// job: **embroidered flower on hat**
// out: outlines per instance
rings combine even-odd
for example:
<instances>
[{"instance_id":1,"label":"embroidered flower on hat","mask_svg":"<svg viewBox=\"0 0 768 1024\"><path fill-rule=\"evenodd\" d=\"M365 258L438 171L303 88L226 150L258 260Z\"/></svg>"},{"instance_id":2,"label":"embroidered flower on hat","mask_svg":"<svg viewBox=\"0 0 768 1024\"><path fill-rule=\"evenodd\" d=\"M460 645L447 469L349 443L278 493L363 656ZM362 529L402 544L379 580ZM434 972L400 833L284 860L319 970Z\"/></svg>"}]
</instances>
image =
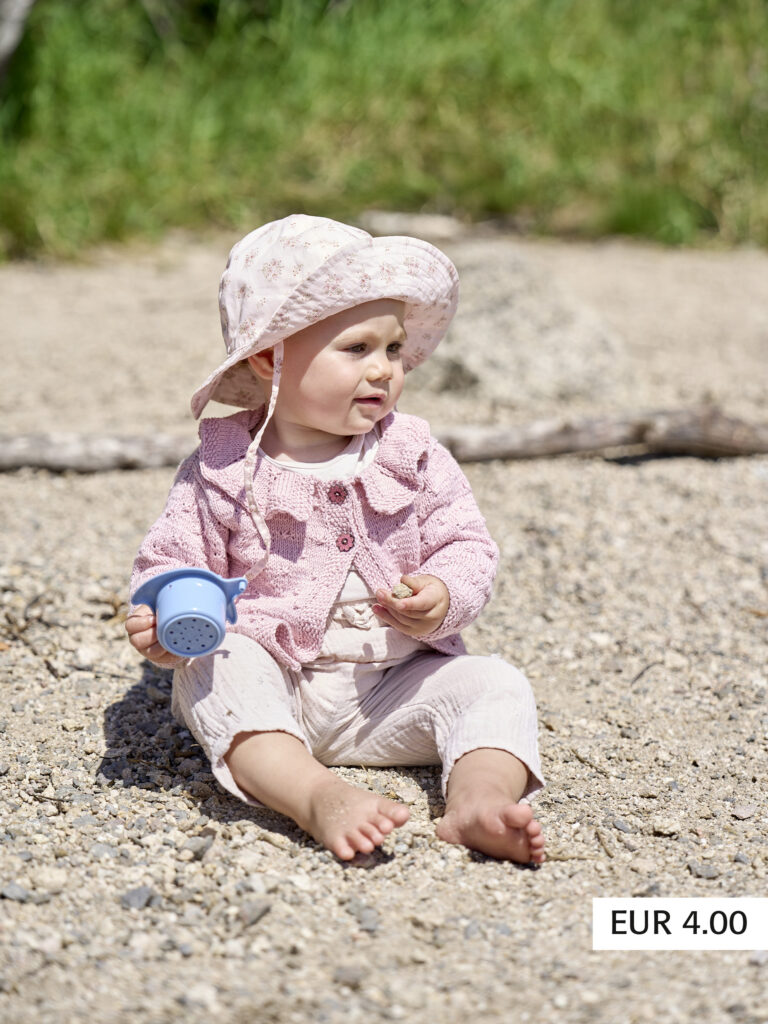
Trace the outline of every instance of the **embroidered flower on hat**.
<instances>
[{"instance_id":1,"label":"embroidered flower on hat","mask_svg":"<svg viewBox=\"0 0 768 1024\"><path fill-rule=\"evenodd\" d=\"M266 279L272 281L276 281L281 275L283 271L283 264L281 260L277 259L270 259L259 268Z\"/></svg>"}]
</instances>

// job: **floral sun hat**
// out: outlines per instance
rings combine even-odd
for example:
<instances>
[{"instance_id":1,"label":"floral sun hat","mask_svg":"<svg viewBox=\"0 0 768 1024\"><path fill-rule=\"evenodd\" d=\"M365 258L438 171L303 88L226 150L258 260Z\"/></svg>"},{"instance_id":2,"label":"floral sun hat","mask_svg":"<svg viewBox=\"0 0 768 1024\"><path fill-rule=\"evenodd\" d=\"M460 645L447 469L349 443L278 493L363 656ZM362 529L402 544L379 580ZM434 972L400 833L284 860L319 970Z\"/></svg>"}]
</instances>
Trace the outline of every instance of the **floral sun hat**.
<instances>
[{"instance_id":1,"label":"floral sun hat","mask_svg":"<svg viewBox=\"0 0 768 1024\"><path fill-rule=\"evenodd\" d=\"M266 547L262 562L245 574L251 580L266 565L272 545L269 530L255 498L254 481L260 441L277 402L283 359L283 341L307 327L338 312L377 299L396 299L406 303L403 324L408 337L400 350L406 373L425 360L441 340L456 310L458 298L458 273L449 258L427 242L407 236L373 237L361 229L324 218L295 214L252 231L232 248L221 282L219 296L222 330L227 351L225 360L193 395L190 408L197 419L210 399L248 409L265 405L261 388L246 360L249 356L274 347L274 370L268 407L244 459L244 485L249 511Z\"/></svg>"},{"instance_id":2,"label":"floral sun hat","mask_svg":"<svg viewBox=\"0 0 768 1024\"><path fill-rule=\"evenodd\" d=\"M264 403L261 391L246 358L272 346L316 322L348 308L379 298L401 299L406 305L404 325L408 338L401 351L406 372L423 362L441 340L457 308L458 276L454 265L440 250L420 239L402 236L374 237L361 229L321 217L294 215L267 224L248 234L232 248L221 282L219 296L222 330L227 352L226 358L193 395L190 406L196 419L210 400L245 408L255 408Z\"/></svg>"}]
</instances>

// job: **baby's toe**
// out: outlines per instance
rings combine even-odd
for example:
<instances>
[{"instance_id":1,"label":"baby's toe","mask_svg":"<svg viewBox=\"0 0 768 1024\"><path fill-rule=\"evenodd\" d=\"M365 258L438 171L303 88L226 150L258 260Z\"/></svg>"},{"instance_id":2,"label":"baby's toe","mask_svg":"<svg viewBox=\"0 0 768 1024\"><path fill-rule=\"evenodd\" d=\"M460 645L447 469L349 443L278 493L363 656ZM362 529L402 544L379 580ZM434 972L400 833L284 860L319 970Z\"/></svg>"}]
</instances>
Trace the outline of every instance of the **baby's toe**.
<instances>
[{"instance_id":1,"label":"baby's toe","mask_svg":"<svg viewBox=\"0 0 768 1024\"><path fill-rule=\"evenodd\" d=\"M386 836L372 823L366 823L360 826L360 832L370 839L373 843L377 845L383 842Z\"/></svg>"},{"instance_id":2,"label":"baby's toe","mask_svg":"<svg viewBox=\"0 0 768 1024\"><path fill-rule=\"evenodd\" d=\"M533 813L529 804L516 804L512 803L505 806L501 809L500 816L505 825L511 828L523 828L528 829L533 818Z\"/></svg>"},{"instance_id":3,"label":"baby's toe","mask_svg":"<svg viewBox=\"0 0 768 1024\"><path fill-rule=\"evenodd\" d=\"M382 834L384 836L388 835L396 827L394 822L389 818L383 815L379 815L374 818L372 823Z\"/></svg>"},{"instance_id":4,"label":"baby's toe","mask_svg":"<svg viewBox=\"0 0 768 1024\"><path fill-rule=\"evenodd\" d=\"M343 836L328 844L331 851L340 859L346 861L353 859L357 851L344 836Z\"/></svg>"},{"instance_id":5,"label":"baby's toe","mask_svg":"<svg viewBox=\"0 0 768 1024\"><path fill-rule=\"evenodd\" d=\"M393 822L394 826L400 826L408 820L410 816L410 812L406 805L387 800L380 801L377 809L381 815L388 818Z\"/></svg>"},{"instance_id":6,"label":"baby's toe","mask_svg":"<svg viewBox=\"0 0 768 1024\"><path fill-rule=\"evenodd\" d=\"M357 852L369 853L373 851L375 847L374 843L361 829L357 829L348 835L348 840Z\"/></svg>"}]
</instances>

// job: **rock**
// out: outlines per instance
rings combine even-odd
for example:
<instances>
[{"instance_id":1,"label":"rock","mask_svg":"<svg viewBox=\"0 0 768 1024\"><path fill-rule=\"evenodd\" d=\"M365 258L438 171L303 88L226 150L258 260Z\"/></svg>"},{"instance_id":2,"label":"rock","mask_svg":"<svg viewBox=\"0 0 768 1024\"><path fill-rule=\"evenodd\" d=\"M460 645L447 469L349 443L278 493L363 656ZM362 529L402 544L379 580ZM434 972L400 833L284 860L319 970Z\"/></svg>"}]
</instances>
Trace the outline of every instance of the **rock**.
<instances>
[{"instance_id":1,"label":"rock","mask_svg":"<svg viewBox=\"0 0 768 1024\"><path fill-rule=\"evenodd\" d=\"M768 963L768 951L764 950L759 950L752 953L748 960L748 963L753 966L763 967Z\"/></svg>"},{"instance_id":2,"label":"rock","mask_svg":"<svg viewBox=\"0 0 768 1024\"><path fill-rule=\"evenodd\" d=\"M735 863L746 865L750 865L750 858L742 852L738 852L733 859Z\"/></svg>"},{"instance_id":3,"label":"rock","mask_svg":"<svg viewBox=\"0 0 768 1024\"><path fill-rule=\"evenodd\" d=\"M654 835L661 836L671 836L679 834L681 830L680 824L674 819L662 817L655 817L652 821L652 830Z\"/></svg>"},{"instance_id":4,"label":"rock","mask_svg":"<svg viewBox=\"0 0 768 1024\"><path fill-rule=\"evenodd\" d=\"M368 971L363 966L347 965L343 965L336 968L333 977L334 982L344 985L352 989L358 989L367 975Z\"/></svg>"},{"instance_id":5,"label":"rock","mask_svg":"<svg viewBox=\"0 0 768 1024\"><path fill-rule=\"evenodd\" d=\"M461 221L449 215L424 213L411 213L391 211L369 210L360 213L358 220L359 225L373 235L410 235L437 243L455 240L465 234L467 229Z\"/></svg>"},{"instance_id":6,"label":"rock","mask_svg":"<svg viewBox=\"0 0 768 1024\"><path fill-rule=\"evenodd\" d=\"M613 820L613 826L618 830L625 833L630 833L634 830L631 825L622 819L618 818Z\"/></svg>"},{"instance_id":7,"label":"rock","mask_svg":"<svg viewBox=\"0 0 768 1024\"><path fill-rule=\"evenodd\" d=\"M153 889L148 886L139 886L124 893L120 898L121 906L126 909L135 909L139 910L144 909L154 901L160 899Z\"/></svg>"},{"instance_id":8,"label":"rock","mask_svg":"<svg viewBox=\"0 0 768 1024\"><path fill-rule=\"evenodd\" d=\"M35 885L38 890L43 890L54 895L61 893L66 887L69 879L69 875L67 871L62 868L52 867L42 867L36 872L35 879Z\"/></svg>"},{"instance_id":9,"label":"rock","mask_svg":"<svg viewBox=\"0 0 768 1024\"><path fill-rule=\"evenodd\" d=\"M721 871L714 865L709 863L703 864L691 861L687 865L689 870L694 877L711 880L719 877Z\"/></svg>"},{"instance_id":10,"label":"rock","mask_svg":"<svg viewBox=\"0 0 768 1024\"><path fill-rule=\"evenodd\" d=\"M238 909L238 918L246 928L255 924L269 912L271 908L271 902L265 899L244 901Z\"/></svg>"},{"instance_id":11,"label":"rock","mask_svg":"<svg viewBox=\"0 0 768 1024\"><path fill-rule=\"evenodd\" d=\"M363 903L354 896L348 902L346 906L347 912L356 918L361 929L370 933L375 932L379 925L379 916L376 909Z\"/></svg>"},{"instance_id":12,"label":"rock","mask_svg":"<svg viewBox=\"0 0 768 1024\"><path fill-rule=\"evenodd\" d=\"M393 598L400 599L404 599L413 595L413 591L410 587L403 583L397 583L392 589L391 593Z\"/></svg>"},{"instance_id":13,"label":"rock","mask_svg":"<svg viewBox=\"0 0 768 1024\"><path fill-rule=\"evenodd\" d=\"M745 820L753 816L756 810L755 805L735 805L731 811L732 816L740 820Z\"/></svg>"},{"instance_id":14,"label":"rock","mask_svg":"<svg viewBox=\"0 0 768 1024\"><path fill-rule=\"evenodd\" d=\"M85 671L92 669L97 664L100 659L100 652L95 647L88 645L81 645L75 650L72 663L74 668Z\"/></svg>"},{"instance_id":15,"label":"rock","mask_svg":"<svg viewBox=\"0 0 768 1024\"><path fill-rule=\"evenodd\" d=\"M214 841L214 833L192 837L188 838L181 849L191 851L194 860L201 860L211 847Z\"/></svg>"},{"instance_id":16,"label":"rock","mask_svg":"<svg viewBox=\"0 0 768 1024\"><path fill-rule=\"evenodd\" d=\"M0 898L22 903L26 903L30 900L31 896L29 892L16 882L12 881L4 886L0 892Z\"/></svg>"}]
</instances>

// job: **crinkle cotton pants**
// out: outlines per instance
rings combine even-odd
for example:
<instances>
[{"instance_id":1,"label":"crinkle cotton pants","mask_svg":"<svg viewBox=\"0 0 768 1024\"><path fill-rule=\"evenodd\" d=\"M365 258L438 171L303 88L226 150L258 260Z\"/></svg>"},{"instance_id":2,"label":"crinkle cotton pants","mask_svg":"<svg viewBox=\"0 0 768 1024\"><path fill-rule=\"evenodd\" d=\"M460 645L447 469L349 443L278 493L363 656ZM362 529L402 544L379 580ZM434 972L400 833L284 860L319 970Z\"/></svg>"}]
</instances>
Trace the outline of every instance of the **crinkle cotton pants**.
<instances>
[{"instance_id":1,"label":"crinkle cotton pants","mask_svg":"<svg viewBox=\"0 0 768 1024\"><path fill-rule=\"evenodd\" d=\"M228 633L222 646L210 655L194 659L175 670L173 689L173 711L199 741L211 763L213 774L224 788L246 802L262 806L238 786L223 758L240 732L282 731L297 737L317 760L326 765L406 766L442 764L443 796L455 760L476 747L504 749L519 758L531 770L525 797L544 784L538 751L536 707L530 686L523 674L496 656L444 655L376 620L369 607L336 605L330 616L323 646L316 660L297 671L279 665L265 649L243 634Z\"/></svg>"}]
</instances>

